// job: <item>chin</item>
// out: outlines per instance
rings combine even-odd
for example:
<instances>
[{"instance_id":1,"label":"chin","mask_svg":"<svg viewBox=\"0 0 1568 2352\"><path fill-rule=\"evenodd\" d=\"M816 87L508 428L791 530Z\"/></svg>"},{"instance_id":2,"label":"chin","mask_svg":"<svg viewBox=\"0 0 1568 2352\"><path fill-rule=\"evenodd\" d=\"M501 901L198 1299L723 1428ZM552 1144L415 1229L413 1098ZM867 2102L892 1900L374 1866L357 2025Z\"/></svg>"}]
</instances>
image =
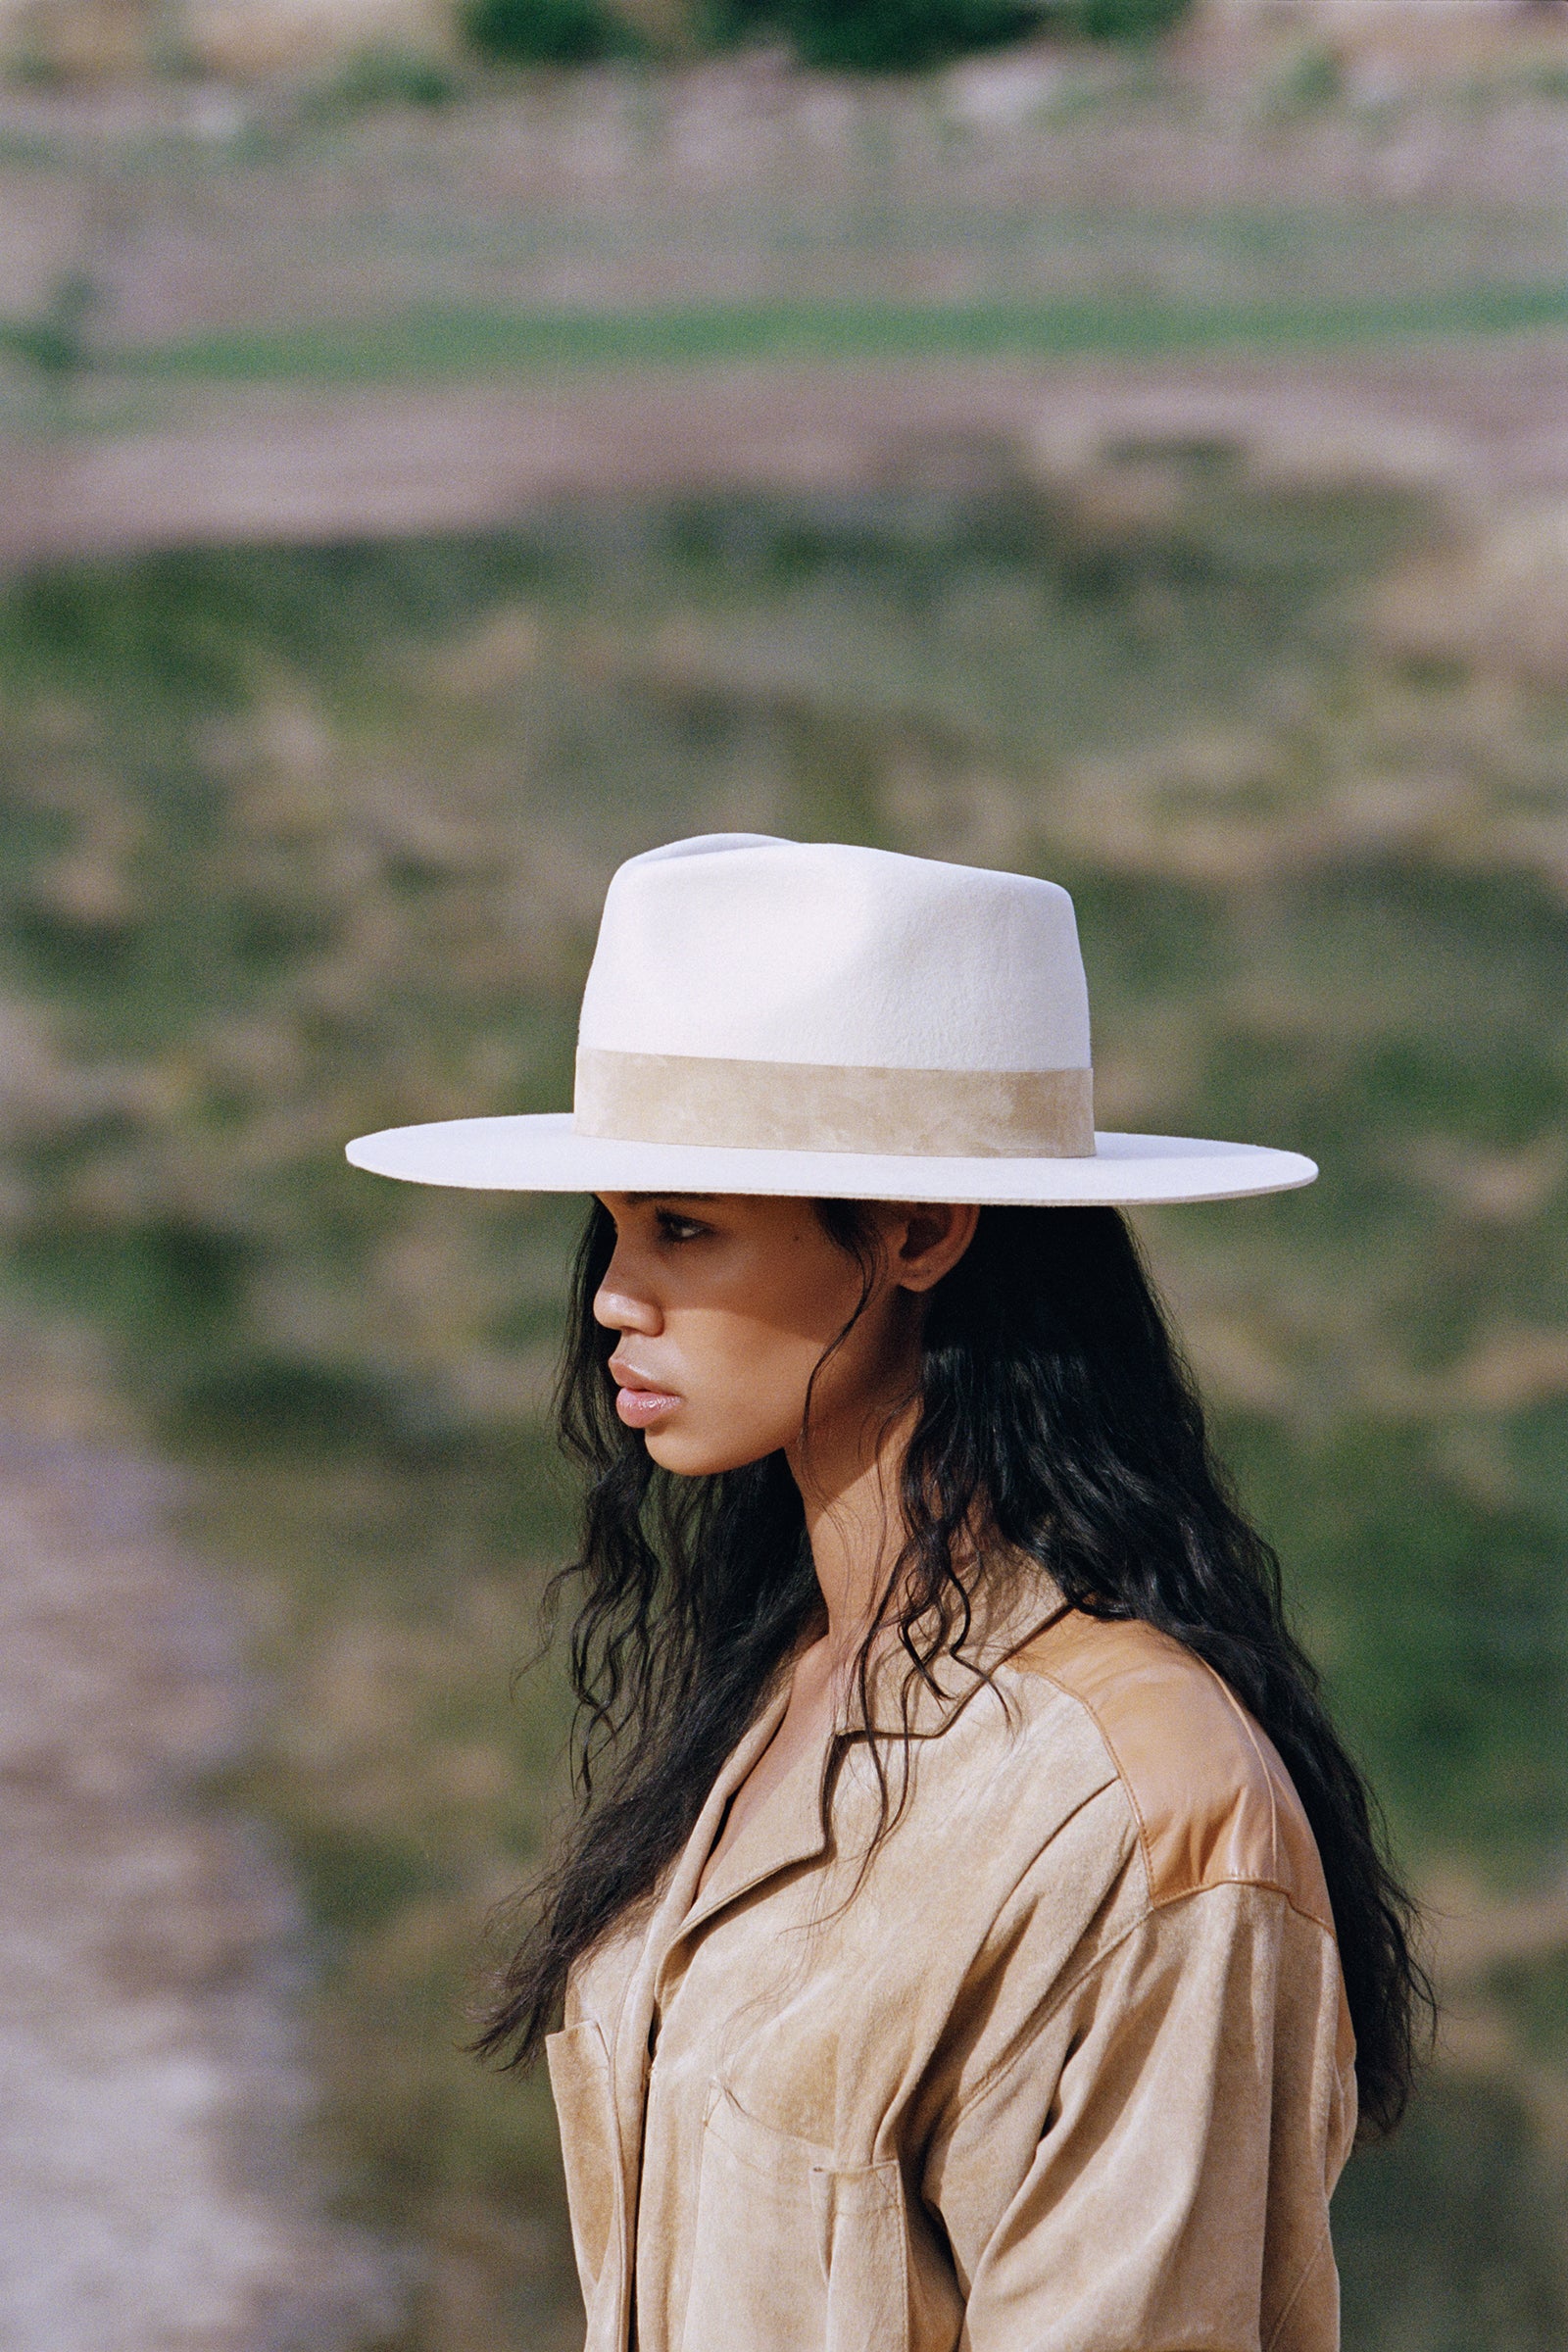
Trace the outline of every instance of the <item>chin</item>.
<instances>
[{"instance_id":1,"label":"chin","mask_svg":"<svg viewBox=\"0 0 1568 2352\"><path fill-rule=\"evenodd\" d=\"M673 1475L683 1477L706 1477L744 1467L777 1449L776 1446L767 1442L749 1447L744 1442L724 1444L704 1441L697 1434L668 1427L646 1432L644 1441L651 1460Z\"/></svg>"}]
</instances>

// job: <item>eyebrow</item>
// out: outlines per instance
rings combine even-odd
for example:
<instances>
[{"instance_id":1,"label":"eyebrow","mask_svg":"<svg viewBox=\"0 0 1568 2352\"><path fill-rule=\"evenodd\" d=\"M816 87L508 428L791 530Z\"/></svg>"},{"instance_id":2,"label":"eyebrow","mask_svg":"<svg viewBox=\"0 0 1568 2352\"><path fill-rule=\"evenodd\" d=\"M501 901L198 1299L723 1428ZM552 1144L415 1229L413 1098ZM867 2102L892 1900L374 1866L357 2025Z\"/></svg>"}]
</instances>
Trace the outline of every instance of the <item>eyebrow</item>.
<instances>
[{"instance_id":1,"label":"eyebrow","mask_svg":"<svg viewBox=\"0 0 1568 2352\"><path fill-rule=\"evenodd\" d=\"M645 1204L655 1200L680 1200L710 1202L717 1200L721 1196L710 1193L689 1192L644 1192L627 1194L622 1197L633 1205Z\"/></svg>"}]
</instances>

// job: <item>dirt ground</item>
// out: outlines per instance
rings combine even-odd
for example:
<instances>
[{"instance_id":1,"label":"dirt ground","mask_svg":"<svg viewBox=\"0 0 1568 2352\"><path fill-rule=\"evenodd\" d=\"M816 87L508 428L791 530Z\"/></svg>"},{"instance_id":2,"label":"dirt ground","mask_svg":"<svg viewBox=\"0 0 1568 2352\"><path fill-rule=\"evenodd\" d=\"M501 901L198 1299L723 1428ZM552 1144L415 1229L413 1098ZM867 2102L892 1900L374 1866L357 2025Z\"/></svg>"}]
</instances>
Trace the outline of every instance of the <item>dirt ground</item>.
<instances>
[{"instance_id":1,"label":"dirt ground","mask_svg":"<svg viewBox=\"0 0 1568 2352\"><path fill-rule=\"evenodd\" d=\"M1253 465L1295 476L1405 482L1477 504L1568 490L1568 337L1536 335L1331 357L1216 355L1200 361L748 368L442 388L336 392L227 388L194 397L178 419L143 429L0 441L0 467L9 491L0 514L0 564L180 545L330 541L390 534L495 529L571 498L759 491L851 491L895 483L959 487L982 475L1073 467L1125 438L1231 440Z\"/></svg>"},{"instance_id":2,"label":"dirt ground","mask_svg":"<svg viewBox=\"0 0 1568 2352\"><path fill-rule=\"evenodd\" d=\"M327 2352L395 2325L401 2293L391 2258L324 2218L301 2170L308 2096L291 2011L300 1972L300 1922L286 1876L241 1825L201 1803L198 1783L244 1736L247 1700L221 1592L169 1536L170 1479L142 1462L70 1442L0 1437L0 2340L17 2352Z\"/></svg>"}]
</instances>

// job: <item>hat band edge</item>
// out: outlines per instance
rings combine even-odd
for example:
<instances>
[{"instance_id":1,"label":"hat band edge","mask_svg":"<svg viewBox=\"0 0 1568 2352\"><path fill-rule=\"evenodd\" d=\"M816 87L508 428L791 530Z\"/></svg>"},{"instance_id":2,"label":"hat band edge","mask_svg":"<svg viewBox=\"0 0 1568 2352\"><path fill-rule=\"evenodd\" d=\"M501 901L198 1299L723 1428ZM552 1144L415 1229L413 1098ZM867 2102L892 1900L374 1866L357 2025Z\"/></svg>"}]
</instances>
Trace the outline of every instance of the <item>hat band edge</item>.
<instances>
[{"instance_id":1,"label":"hat band edge","mask_svg":"<svg viewBox=\"0 0 1568 2352\"><path fill-rule=\"evenodd\" d=\"M573 1126L577 1133L605 1140L754 1150L841 1152L893 1157L1094 1157L1093 1070L1085 1068L1023 1071L912 1069L635 1053L581 1047L577 1052Z\"/></svg>"}]
</instances>

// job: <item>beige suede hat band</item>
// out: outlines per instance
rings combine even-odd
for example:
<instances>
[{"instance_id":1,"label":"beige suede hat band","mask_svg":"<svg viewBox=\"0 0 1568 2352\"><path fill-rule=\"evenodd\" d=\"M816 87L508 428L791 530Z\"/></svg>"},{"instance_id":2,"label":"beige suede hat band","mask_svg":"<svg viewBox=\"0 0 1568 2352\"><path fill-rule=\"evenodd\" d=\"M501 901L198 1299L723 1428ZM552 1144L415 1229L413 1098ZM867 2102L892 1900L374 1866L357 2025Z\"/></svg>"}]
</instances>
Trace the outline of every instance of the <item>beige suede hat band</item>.
<instances>
[{"instance_id":1,"label":"beige suede hat band","mask_svg":"<svg viewBox=\"0 0 1568 2352\"><path fill-rule=\"evenodd\" d=\"M1087 995L1071 899L1053 883L843 845L798 844L756 835L713 835L672 845L628 861L612 880L581 1011L573 1113L457 1120L385 1131L348 1146L354 1165L408 1181L499 1190L719 1192L1071 1204L1234 1198L1310 1183L1316 1167L1297 1152L1189 1139L1095 1133Z\"/></svg>"},{"instance_id":2,"label":"beige suede hat band","mask_svg":"<svg viewBox=\"0 0 1568 2352\"><path fill-rule=\"evenodd\" d=\"M720 1134L735 1145L754 1150L1004 1156L1082 1156L1094 1153L1092 1072L1086 1069L1024 1072L891 1069L868 1065L817 1065L578 1049L573 1119L577 1133L677 1144L702 1144Z\"/></svg>"}]
</instances>

